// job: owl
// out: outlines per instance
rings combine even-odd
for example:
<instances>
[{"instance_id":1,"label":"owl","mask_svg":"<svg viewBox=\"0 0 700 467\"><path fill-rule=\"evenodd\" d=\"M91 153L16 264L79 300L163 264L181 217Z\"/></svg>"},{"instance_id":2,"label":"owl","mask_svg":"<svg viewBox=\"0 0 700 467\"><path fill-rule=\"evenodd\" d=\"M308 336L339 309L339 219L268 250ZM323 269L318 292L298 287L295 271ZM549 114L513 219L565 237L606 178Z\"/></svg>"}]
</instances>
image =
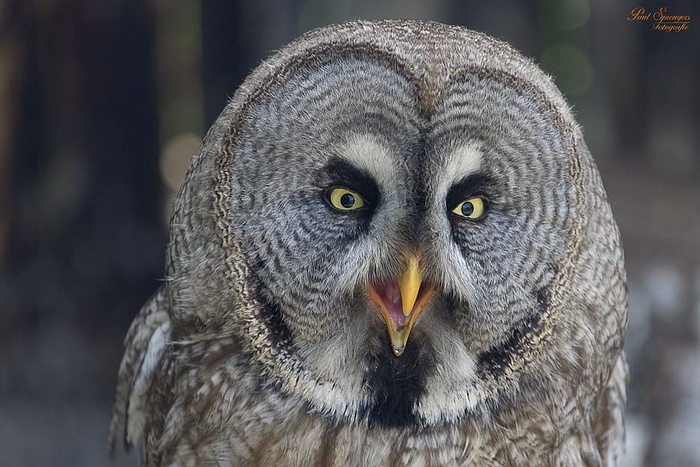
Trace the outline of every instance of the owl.
<instances>
[{"instance_id":1,"label":"owl","mask_svg":"<svg viewBox=\"0 0 700 467\"><path fill-rule=\"evenodd\" d=\"M627 368L622 348L627 316L626 279L619 233L598 172L571 111L550 78L510 46L478 32L428 21L357 21L314 30L277 52L250 74L208 132L176 198L170 225L164 283L143 307L128 332L118 380L110 444L139 445L142 465L323 466L618 465L623 454Z\"/></svg>"}]
</instances>

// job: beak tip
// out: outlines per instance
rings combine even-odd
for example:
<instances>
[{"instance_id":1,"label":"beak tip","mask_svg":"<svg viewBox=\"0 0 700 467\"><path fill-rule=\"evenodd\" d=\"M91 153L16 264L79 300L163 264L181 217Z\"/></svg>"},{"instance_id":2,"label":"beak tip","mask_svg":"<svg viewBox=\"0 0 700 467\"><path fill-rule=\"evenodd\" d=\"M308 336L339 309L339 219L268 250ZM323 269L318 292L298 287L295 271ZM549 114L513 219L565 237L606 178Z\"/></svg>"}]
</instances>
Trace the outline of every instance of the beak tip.
<instances>
[{"instance_id":1,"label":"beak tip","mask_svg":"<svg viewBox=\"0 0 700 467\"><path fill-rule=\"evenodd\" d=\"M395 297L397 287L400 295L403 318L399 316L395 307L398 300L393 300L387 305L386 290L380 288L380 294L371 286L369 290L370 296L378 306L388 328L393 354L399 358L404 352L407 340L416 318L432 293L433 287L428 284L422 288L422 279L417 256L410 254L407 258L408 262L406 269L399 277L396 283L392 284L391 297Z\"/></svg>"}]
</instances>

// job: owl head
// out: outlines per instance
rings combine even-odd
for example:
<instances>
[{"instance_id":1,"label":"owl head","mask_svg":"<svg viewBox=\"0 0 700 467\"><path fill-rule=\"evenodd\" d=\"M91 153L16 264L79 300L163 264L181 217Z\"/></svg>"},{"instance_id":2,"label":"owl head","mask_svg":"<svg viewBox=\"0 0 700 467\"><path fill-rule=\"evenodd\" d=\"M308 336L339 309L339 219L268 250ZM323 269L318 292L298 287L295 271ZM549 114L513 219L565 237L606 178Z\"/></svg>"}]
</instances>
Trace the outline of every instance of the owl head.
<instances>
[{"instance_id":1,"label":"owl head","mask_svg":"<svg viewBox=\"0 0 700 467\"><path fill-rule=\"evenodd\" d=\"M626 314L623 261L618 234L598 173L571 112L550 78L506 44L470 30L433 23L403 21L359 22L312 31L262 63L244 82L207 135L177 198L171 224L167 271L173 338L184 343L224 337L236 339L250 364L287 396L298 397L312 409L339 421L393 426L449 423L478 413L486 414L526 393L556 398L559 390L581 391L609 375L613 358L620 350Z\"/></svg>"}]
</instances>

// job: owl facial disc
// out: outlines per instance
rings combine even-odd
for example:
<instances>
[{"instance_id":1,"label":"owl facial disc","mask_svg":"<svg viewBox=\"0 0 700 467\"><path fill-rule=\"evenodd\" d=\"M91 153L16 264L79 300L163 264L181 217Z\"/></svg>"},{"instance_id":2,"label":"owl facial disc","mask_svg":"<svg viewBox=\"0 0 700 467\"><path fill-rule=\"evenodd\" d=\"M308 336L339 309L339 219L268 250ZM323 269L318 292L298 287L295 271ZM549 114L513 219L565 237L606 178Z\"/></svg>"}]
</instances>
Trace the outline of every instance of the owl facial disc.
<instances>
[{"instance_id":1,"label":"owl facial disc","mask_svg":"<svg viewBox=\"0 0 700 467\"><path fill-rule=\"evenodd\" d=\"M418 260L415 254L408 254L406 269L395 282L386 282L370 285L368 289L369 296L377 306L386 324L394 354L398 357L402 355L412 328L418 316L422 311L433 293L435 286L422 281L421 273L418 264Z\"/></svg>"}]
</instances>

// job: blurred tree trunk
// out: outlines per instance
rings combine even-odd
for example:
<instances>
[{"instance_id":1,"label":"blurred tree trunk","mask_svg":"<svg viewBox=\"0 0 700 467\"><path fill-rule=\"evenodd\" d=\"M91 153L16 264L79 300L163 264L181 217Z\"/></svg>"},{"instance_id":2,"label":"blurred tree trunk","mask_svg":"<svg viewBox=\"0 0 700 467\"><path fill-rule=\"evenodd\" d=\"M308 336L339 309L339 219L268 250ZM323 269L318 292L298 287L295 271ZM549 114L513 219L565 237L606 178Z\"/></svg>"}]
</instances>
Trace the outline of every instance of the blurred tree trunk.
<instances>
[{"instance_id":1,"label":"blurred tree trunk","mask_svg":"<svg viewBox=\"0 0 700 467\"><path fill-rule=\"evenodd\" d=\"M248 74L275 49L279 48L300 33L297 22L302 4L301 0L261 0L254 2L242 0L232 1L202 1L203 76L205 129L209 127L224 108L229 99Z\"/></svg>"},{"instance_id":2,"label":"blurred tree trunk","mask_svg":"<svg viewBox=\"0 0 700 467\"><path fill-rule=\"evenodd\" d=\"M14 203L10 216L2 216L10 225L5 266L0 277L0 322L0 342L30 360L32 343L22 337L40 329L74 329L87 341L100 342L104 334L115 337L114 326L123 332L147 295L155 289L161 276L165 241L160 222L161 201L158 165L158 126L154 72L154 19L148 2L133 0L98 2L79 0L48 2L22 0L12 3L7 21L23 49L14 66L23 78L14 95L18 97L19 113L3 112L3 117L12 119L8 126L14 129L9 177L13 185L2 185L2 199L6 199L8 186L12 186ZM113 355L114 365L104 369L104 355L86 355L103 368L98 374L111 384L120 352L119 337L111 345L95 347ZM21 387L23 378L8 375L1 382Z\"/></svg>"},{"instance_id":3,"label":"blurred tree trunk","mask_svg":"<svg viewBox=\"0 0 700 467\"><path fill-rule=\"evenodd\" d=\"M17 16L19 7L18 1L8 1L0 4L0 142L0 271L3 270L8 247L10 224L13 214L13 194L14 186L10 176L13 166L14 145L16 145L15 130L18 118L19 94L22 70L20 65L23 59L24 52L19 25L13 21Z\"/></svg>"}]
</instances>

